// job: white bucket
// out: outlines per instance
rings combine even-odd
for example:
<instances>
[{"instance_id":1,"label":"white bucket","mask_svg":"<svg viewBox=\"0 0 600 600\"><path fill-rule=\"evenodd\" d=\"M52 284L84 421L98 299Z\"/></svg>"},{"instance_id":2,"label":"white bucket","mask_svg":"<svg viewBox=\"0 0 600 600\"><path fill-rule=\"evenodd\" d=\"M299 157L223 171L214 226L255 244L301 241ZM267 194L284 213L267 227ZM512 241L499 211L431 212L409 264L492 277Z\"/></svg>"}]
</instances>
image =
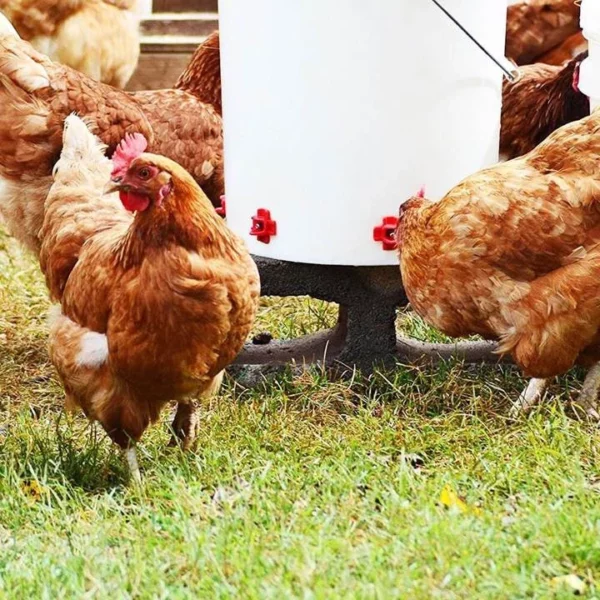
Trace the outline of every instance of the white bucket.
<instances>
[{"instance_id":1,"label":"white bucket","mask_svg":"<svg viewBox=\"0 0 600 600\"><path fill-rule=\"evenodd\" d=\"M348 265L396 265L398 256L373 239L374 229L386 217L396 217L399 205L425 185L428 198L437 199L464 177L498 160L502 72L429 0L267 0L219 0L224 111L227 212L229 225L244 238L255 255L300 262ZM503 57L507 0L440 0L491 53ZM267 209L276 225L276 235L259 238L250 235L251 219L259 209Z\"/></svg>"},{"instance_id":2,"label":"white bucket","mask_svg":"<svg viewBox=\"0 0 600 600\"><path fill-rule=\"evenodd\" d=\"M590 107L592 111L600 105L600 0L582 0L581 4L580 21L584 37L588 40L589 50L589 55L587 59L583 61L580 68L579 89L586 95L590 97Z\"/></svg>"},{"instance_id":3,"label":"white bucket","mask_svg":"<svg viewBox=\"0 0 600 600\"><path fill-rule=\"evenodd\" d=\"M142 18L147 17L151 15L153 10L153 4L152 0L137 0L136 9L137 14Z\"/></svg>"}]
</instances>

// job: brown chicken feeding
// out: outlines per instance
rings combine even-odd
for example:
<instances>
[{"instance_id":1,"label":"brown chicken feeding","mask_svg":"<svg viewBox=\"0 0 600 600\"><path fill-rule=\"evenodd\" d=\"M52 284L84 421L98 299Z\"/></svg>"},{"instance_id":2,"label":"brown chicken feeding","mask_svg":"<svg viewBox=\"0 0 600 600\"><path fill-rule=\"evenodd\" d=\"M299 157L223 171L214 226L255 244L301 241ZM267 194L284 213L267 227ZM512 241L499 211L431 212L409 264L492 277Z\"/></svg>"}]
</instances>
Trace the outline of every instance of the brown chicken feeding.
<instances>
[{"instance_id":1,"label":"brown chicken feeding","mask_svg":"<svg viewBox=\"0 0 600 600\"><path fill-rule=\"evenodd\" d=\"M140 52L139 19L137 15L137 0L0 0L0 9L13 24L23 39L27 40L39 51L47 55L53 60L67 65L84 73L91 78L123 89L134 72L137 65Z\"/></svg>"},{"instance_id":2,"label":"brown chicken feeding","mask_svg":"<svg viewBox=\"0 0 600 600\"><path fill-rule=\"evenodd\" d=\"M51 171L61 152L63 122L68 115L74 112L90 120L95 132L112 152L126 133L139 132L148 139L150 151L169 157L190 172L215 206L220 204L224 189L222 120L213 107L194 96L194 77L204 78L205 73L196 63L202 59L202 50L198 51L188 69L196 76L184 77L180 89L127 93L94 81L74 70L51 61L16 36L9 22L0 15L0 170L0 209L13 235L35 253L39 252L39 233L42 223L44 202L52 182Z\"/></svg>"},{"instance_id":3,"label":"brown chicken feeding","mask_svg":"<svg viewBox=\"0 0 600 600\"><path fill-rule=\"evenodd\" d=\"M413 309L429 323L450 336L460 337L478 334L487 339L500 341L499 354L510 354L526 375L535 378L521 397L514 411L528 410L542 397L549 378L565 373L576 364L591 367L577 403L589 418L600 419L597 400L600 380L600 173L597 166L600 149L600 112L595 112L589 117L562 127L526 156L486 169L469 177L455 187L437 204L416 196L401 206L398 236L403 283Z\"/></svg>"},{"instance_id":4,"label":"brown chicken feeding","mask_svg":"<svg viewBox=\"0 0 600 600\"><path fill-rule=\"evenodd\" d=\"M541 56L562 43L565 39L579 31L579 22L580 8L579 3L574 0L512 0L508 6L506 44L506 55L520 65L533 63Z\"/></svg>"},{"instance_id":5,"label":"brown chicken feeding","mask_svg":"<svg viewBox=\"0 0 600 600\"><path fill-rule=\"evenodd\" d=\"M134 445L168 402L175 399L179 404L173 430L187 448L194 440L196 424L193 398L216 394L224 371L241 349L251 329L257 310L260 291L258 272L243 242L225 224L191 176L181 167L165 157L144 153L146 142L141 135L127 137L115 153L112 166L104 156L104 149L79 117L70 116L65 123L63 152L55 170L55 180L48 197L42 235L41 264L53 299L60 302L61 308L50 328L50 356L65 387L67 408L80 407L90 419L99 421L111 439L124 449L134 478L140 478ZM126 213L114 195L102 195L110 176L113 188L118 191Z\"/></svg>"},{"instance_id":6,"label":"brown chicken feeding","mask_svg":"<svg viewBox=\"0 0 600 600\"><path fill-rule=\"evenodd\" d=\"M563 66L554 66L538 64L519 67L519 76L515 82L505 81L503 85L503 100L500 143L500 153L507 159L518 157L532 150L555 130L570 122L586 117L590 114L589 98L579 90L579 65L588 56L586 51Z\"/></svg>"}]
</instances>

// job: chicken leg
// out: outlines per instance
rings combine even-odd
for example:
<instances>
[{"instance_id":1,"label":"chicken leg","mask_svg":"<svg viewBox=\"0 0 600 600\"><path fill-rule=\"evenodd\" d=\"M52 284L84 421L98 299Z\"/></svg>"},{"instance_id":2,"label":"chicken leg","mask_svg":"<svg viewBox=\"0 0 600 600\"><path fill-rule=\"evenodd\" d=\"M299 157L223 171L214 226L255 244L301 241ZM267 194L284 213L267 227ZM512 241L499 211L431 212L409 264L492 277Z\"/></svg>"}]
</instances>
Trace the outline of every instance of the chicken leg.
<instances>
[{"instance_id":1,"label":"chicken leg","mask_svg":"<svg viewBox=\"0 0 600 600\"><path fill-rule=\"evenodd\" d=\"M576 412L583 411L588 419L594 421L600 421L600 410L598 404L598 396L600 388L600 363L597 363L589 370L584 381L583 386L578 399L573 404Z\"/></svg>"},{"instance_id":2,"label":"chicken leg","mask_svg":"<svg viewBox=\"0 0 600 600\"><path fill-rule=\"evenodd\" d=\"M173 435L170 441L169 446L181 445L183 449L187 451L192 448L196 437L199 424L197 414L197 403L193 401L183 403L179 403L172 425ZM214 377L210 383L199 396L205 400L218 394L224 377L224 371L221 371L218 375Z\"/></svg>"},{"instance_id":3,"label":"chicken leg","mask_svg":"<svg viewBox=\"0 0 600 600\"><path fill-rule=\"evenodd\" d=\"M136 450L134 446L124 449L124 453L130 472L131 478L135 484L140 484L142 480L138 462Z\"/></svg>"},{"instance_id":4,"label":"chicken leg","mask_svg":"<svg viewBox=\"0 0 600 600\"><path fill-rule=\"evenodd\" d=\"M541 400L549 384L549 379L544 379L532 378L527 387L521 394L518 400L514 403L509 412L509 417L514 419L515 418L522 414L527 415Z\"/></svg>"},{"instance_id":5,"label":"chicken leg","mask_svg":"<svg viewBox=\"0 0 600 600\"><path fill-rule=\"evenodd\" d=\"M172 425L173 434L169 443L171 447L179 445L186 451L191 448L196 438L198 426L197 409L197 404L193 401L185 403L179 403Z\"/></svg>"}]
</instances>

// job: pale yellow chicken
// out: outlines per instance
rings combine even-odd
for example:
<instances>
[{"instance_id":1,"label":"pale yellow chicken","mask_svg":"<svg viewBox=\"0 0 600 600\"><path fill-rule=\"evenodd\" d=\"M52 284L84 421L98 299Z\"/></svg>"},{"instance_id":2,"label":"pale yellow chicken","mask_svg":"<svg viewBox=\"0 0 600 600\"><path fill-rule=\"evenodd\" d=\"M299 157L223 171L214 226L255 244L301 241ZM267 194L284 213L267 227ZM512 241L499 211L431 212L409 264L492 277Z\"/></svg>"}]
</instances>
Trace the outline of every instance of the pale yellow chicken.
<instances>
[{"instance_id":1,"label":"pale yellow chicken","mask_svg":"<svg viewBox=\"0 0 600 600\"><path fill-rule=\"evenodd\" d=\"M96 80L123 89L135 71L140 53L139 22L137 11L138 0L0 0L0 9L10 20L21 37L31 43L35 48L55 61L65 64Z\"/></svg>"}]
</instances>

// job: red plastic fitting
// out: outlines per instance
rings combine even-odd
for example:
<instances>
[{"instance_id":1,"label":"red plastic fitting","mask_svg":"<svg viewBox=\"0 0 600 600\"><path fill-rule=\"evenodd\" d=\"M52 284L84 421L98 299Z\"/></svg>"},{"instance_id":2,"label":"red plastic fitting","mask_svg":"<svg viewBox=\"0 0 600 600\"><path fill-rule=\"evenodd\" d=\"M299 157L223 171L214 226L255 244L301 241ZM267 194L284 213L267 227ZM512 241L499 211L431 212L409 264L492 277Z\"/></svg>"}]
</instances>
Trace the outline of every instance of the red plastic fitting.
<instances>
[{"instance_id":1,"label":"red plastic fitting","mask_svg":"<svg viewBox=\"0 0 600 600\"><path fill-rule=\"evenodd\" d=\"M393 251L397 249L396 231L398 226L398 218L394 216L388 216L383 218L383 222L374 228L373 233L373 237L374 241L382 243L383 249L385 251Z\"/></svg>"},{"instance_id":2,"label":"red plastic fitting","mask_svg":"<svg viewBox=\"0 0 600 600\"><path fill-rule=\"evenodd\" d=\"M273 236L277 235L277 222L271 218L271 212L267 209L259 208L255 216L252 217L252 226L250 231L250 235L257 237L257 240L265 244L269 244Z\"/></svg>"}]
</instances>

